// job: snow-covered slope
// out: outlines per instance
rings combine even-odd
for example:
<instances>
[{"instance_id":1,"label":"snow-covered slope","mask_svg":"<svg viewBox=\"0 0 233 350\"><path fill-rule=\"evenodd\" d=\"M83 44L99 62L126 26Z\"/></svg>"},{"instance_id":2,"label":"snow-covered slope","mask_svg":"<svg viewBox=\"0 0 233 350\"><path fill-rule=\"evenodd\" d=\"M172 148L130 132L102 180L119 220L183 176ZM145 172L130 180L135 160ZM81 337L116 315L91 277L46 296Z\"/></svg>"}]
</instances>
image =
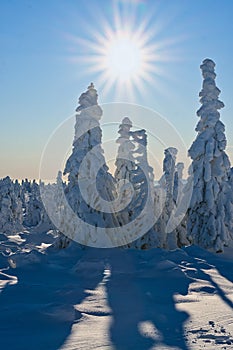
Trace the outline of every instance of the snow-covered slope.
<instances>
[{"instance_id":1,"label":"snow-covered slope","mask_svg":"<svg viewBox=\"0 0 233 350\"><path fill-rule=\"evenodd\" d=\"M9 237L1 235L0 253L0 289L0 339L1 349L24 350L51 350L130 349L134 350L155 349L192 349L233 349L233 258L233 251L229 247L224 254L212 254L194 246L169 252L158 249L146 251L111 249L80 249L74 244L63 250L57 250L47 245L52 233L37 236L33 234L25 233ZM47 238L46 244L41 243Z\"/></svg>"}]
</instances>

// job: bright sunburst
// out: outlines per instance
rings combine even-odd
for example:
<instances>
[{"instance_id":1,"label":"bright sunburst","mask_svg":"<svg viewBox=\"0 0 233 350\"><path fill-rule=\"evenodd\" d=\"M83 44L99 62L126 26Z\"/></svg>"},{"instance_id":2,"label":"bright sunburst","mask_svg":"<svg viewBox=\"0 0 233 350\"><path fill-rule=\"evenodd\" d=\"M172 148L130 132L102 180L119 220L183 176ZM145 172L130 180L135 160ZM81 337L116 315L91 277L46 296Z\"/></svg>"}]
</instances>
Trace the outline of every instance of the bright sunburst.
<instances>
[{"instance_id":1,"label":"bright sunburst","mask_svg":"<svg viewBox=\"0 0 233 350\"><path fill-rule=\"evenodd\" d=\"M127 97L134 97L136 90L142 94L146 92L145 88L150 84L154 85L157 78L163 75L163 62L175 59L170 49L177 40L159 40L158 35L161 30L158 22L153 27L150 17L138 18L137 13L137 7L133 6L122 13L117 5L114 9L112 21L103 16L104 15L96 12L96 17L101 25L97 30L94 24L85 24L85 29L90 28L85 38L76 37L72 36L72 40L78 47L77 55L73 57L73 61L86 66L82 73L92 75L91 80L95 80L96 84L101 90L103 95L107 95L113 88L115 91L115 97L119 100L122 96Z\"/></svg>"},{"instance_id":2,"label":"bright sunburst","mask_svg":"<svg viewBox=\"0 0 233 350\"><path fill-rule=\"evenodd\" d=\"M145 58L143 54L143 47L140 46L140 43L135 40L135 38L130 36L130 33L120 32L116 33L116 37L112 39L112 40L106 48L105 55L103 52L103 58L102 69L106 68L107 72L109 76L116 80L120 80L123 82L133 79L135 79L138 75L142 73L143 67L143 63L145 62Z\"/></svg>"}]
</instances>

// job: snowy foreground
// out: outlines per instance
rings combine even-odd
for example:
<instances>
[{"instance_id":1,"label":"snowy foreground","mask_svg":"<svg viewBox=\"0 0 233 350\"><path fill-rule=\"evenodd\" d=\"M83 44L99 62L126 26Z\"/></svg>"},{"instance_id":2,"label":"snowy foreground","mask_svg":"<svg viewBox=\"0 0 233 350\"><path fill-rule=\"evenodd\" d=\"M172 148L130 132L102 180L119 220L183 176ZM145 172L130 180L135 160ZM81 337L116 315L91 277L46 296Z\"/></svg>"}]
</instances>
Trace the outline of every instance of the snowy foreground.
<instances>
[{"instance_id":1,"label":"snowy foreground","mask_svg":"<svg viewBox=\"0 0 233 350\"><path fill-rule=\"evenodd\" d=\"M110 249L80 249L74 244L60 251L48 246L55 238L50 234L40 234L32 231L9 237L0 234L0 289L0 331L1 349L22 350L47 350L132 349L233 349L233 249L227 248L224 254L213 254L196 247L190 247L169 252L158 249L145 251Z\"/></svg>"}]
</instances>

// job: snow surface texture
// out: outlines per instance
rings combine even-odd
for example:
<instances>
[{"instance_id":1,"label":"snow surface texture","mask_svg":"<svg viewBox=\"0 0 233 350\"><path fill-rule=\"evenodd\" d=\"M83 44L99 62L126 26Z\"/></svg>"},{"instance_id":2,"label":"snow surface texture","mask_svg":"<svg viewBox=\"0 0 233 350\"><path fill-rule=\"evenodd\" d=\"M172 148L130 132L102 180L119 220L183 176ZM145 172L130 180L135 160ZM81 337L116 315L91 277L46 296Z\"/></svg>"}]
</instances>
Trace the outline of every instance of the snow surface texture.
<instances>
[{"instance_id":1,"label":"snow surface texture","mask_svg":"<svg viewBox=\"0 0 233 350\"><path fill-rule=\"evenodd\" d=\"M225 128L223 123L219 120L220 116L218 110L224 107L224 103L217 99L221 91L216 87L215 80L216 75L214 70L215 64L211 59L205 59L201 66L202 74L204 79L202 89L199 95L202 106L196 113L200 118L196 128L198 134L189 151L189 154L192 159L192 173L194 188L188 215L188 234L190 239L193 243L205 248L209 248L213 247L217 251L222 252L225 246L229 243L232 230L233 220L233 211L232 209L233 197L230 179L231 172L229 159L225 152L226 145Z\"/></svg>"},{"instance_id":2,"label":"snow surface texture","mask_svg":"<svg viewBox=\"0 0 233 350\"><path fill-rule=\"evenodd\" d=\"M83 350L97 349L122 350L166 350L233 349L233 343L233 259L233 250L229 248L221 256L209 253L195 246L168 252L160 249L140 250L80 248L77 244L58 250L48 244L55 240L52 232L40 235L32 232L26 232L10 237L1 235L0 254L0 329L1 349L28 350Z\"/></svg>"}]
</instances>

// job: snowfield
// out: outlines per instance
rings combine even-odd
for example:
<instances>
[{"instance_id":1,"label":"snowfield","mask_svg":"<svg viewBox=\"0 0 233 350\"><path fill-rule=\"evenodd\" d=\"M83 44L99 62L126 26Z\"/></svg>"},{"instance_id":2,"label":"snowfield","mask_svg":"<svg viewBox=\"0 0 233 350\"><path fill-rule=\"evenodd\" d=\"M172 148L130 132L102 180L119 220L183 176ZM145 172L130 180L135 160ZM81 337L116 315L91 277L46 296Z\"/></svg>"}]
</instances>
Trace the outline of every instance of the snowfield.
<instances>
[{"instance_id":1,"label":"snowfield","mask_svg":"<svg viewBox=\"0 0 233 350\"><path fill-rule=\"evenodd\" d=\"M140 350L149 349L185 349L233 349L233 248L226 248L223 254L210 253L194 246L168 252L160 249L152 249L147 251L115 249L100 249L88 248L82 249L74 243L64 250L57 250L49 245L54 239L53 232L45 233L37 233L32 231L10 236L1 235L0 253L0 303L1 307L0 318L0 329L1 349L22 350L45 350L136 349Z\"/></svg>"}]
</instances>

